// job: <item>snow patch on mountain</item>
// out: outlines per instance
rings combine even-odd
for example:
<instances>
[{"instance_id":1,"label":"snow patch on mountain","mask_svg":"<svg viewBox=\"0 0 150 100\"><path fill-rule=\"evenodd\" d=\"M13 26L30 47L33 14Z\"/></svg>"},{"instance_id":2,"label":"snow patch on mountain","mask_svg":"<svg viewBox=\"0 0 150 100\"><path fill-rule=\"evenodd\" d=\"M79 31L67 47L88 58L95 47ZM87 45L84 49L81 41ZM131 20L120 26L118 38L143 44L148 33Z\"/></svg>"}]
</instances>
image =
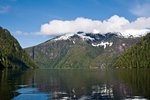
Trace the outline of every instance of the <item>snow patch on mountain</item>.
<instances>
[{"instance_id":1,"label":"snow patch on mountain","mask_svg":"<svg viewBox=\"0 0 150 100\"><path fill-rule=\"evenodd\" d=\"M60 40L67 40L71 38L71 37L75 35L79 36L82 40L89 40L93 41L95 39L90 37L91 36L86 36L86 33L79 34L75 33L71 33L73 34L65 34L59 37L54 39L55 41Z\"/></svg>"},{"instance_id":2,"label":"snow patch on mountain","mask_svg":"<svg viewBox=\"0 0 150 100\"><path fill-rule=\"evenodd\" d=\"M92 46L96 47L103 46L104 48L104 49L108 46L112 46L113 44L113 42L102 42L98 44L96 44L92 43Z\"/></svg>"},{"instance_id":3,"label":"snow patch on mountain","mask_svg":"<svg viewBox=\"0 0 150 100\"><path fill-rule=\"evenodd\" d=\"M75 41L73 41L73 44L75 44Z\"/></svg>"},{"instance_id":4,"label":"snow patch on mountain","mask_svg":"<svg viewBox=\"0 0 150 100\"><path fill-rule=\"evenodd\" d=\"M74 33L70 34L65 34L59 37L54 39L54 40L58 41L56 40L69 40L67 39L71 38L72 35L73 37Z\"/></svg>"},{"instance_id":5,"label":"snow patch on mountain","mask_svg":"<svg viewBox=\"0 0 150 100\"><path fill-rule=\"evenodd\" d=\"M71 38L74 38L72 37L76 35L77 36L84 41L85 40L86 41L90 40L91 41L91 45L95 47L104 47L104 49L108 46L112 46L113 44L113 42L109 42L99 41L99 43L96 43L95 40L97 39L89 35L86 34L88 33L83 33L85 32L78 34L79 33L65 34L63 35L52 40L55 40L53 41L64 40L71 40ZM122 34L120 33L114 33L117 34L118 36ZM72 41L74 45L75 43L74 39L73 41ZM104 34L103 34L104 36L106 35Z\"/></svg>"},{"instance_id":6,"label":"snow patch on mountain","mask_svg":"<svg viewBox=\"0 0 150 100\"><path fill-rule=\"evenodd\" d=\"M91 36L86 36L85 33L83 34L76 34L81 38L83 39L81 40L89 40L93 41L95 39L90 37Z\"/></svg>"}]
</instances>

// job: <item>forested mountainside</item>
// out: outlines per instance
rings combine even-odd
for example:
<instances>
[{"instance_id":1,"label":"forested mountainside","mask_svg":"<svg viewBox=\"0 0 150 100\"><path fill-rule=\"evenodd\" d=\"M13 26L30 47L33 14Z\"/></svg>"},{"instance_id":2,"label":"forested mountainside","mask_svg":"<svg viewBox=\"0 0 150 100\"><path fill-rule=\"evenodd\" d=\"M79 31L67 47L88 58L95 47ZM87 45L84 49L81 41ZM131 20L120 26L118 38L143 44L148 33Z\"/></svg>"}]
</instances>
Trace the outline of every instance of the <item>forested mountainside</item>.
<instances>
[{"instance_id":1,"label":"forested mountainside","mask_svg":"<svg viewBox=\"0 0 150 100\"><path fill-rule=\"evenodd\" d=\"M5 68L35 68L36 66L32 59L31 59L25 51L25 50L22 49L18 42L10 33L7 29L2 29L4 28L0 27L0 69Z\"/></svg>"},{"instance_id":2,"label":"forested mountainside","mask_svg":"<svg viewBox=\"0 0 150 100\"><path fill-rule=\"evenodd\" d=\"M143 37L141 41L137 43L126 51L126 52L119 57L113 66L119 68L117 67L124 68L150 68L150 33L147 34L147 35Z\"/></svg>"}]
</instances>

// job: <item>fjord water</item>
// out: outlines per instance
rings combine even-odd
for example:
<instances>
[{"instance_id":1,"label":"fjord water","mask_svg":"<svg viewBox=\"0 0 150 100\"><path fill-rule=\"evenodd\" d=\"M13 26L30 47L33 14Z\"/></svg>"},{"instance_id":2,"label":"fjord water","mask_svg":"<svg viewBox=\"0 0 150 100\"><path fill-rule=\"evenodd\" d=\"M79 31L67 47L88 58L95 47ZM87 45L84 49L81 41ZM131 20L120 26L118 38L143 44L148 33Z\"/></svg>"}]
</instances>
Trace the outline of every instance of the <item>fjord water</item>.
<instances>
[{"instance_id":1,"label":"fjord water","mask_svg":"<svg viewBox=\"0 0 150 100\"><path fill-rule=\"evenodd\" d=\"M140 99L144 100L146 99L150 99L150 70L148 69L111 69L107 70L93 69L92 70L86 69L43 69L29 70L23 71L10 69L6 69L2 71L0 71L0 100L11 100L9 99L16 100L71 100L102 100L111 100L130 99L128 98L136 99Z\"/></svg>"}]
</instances>

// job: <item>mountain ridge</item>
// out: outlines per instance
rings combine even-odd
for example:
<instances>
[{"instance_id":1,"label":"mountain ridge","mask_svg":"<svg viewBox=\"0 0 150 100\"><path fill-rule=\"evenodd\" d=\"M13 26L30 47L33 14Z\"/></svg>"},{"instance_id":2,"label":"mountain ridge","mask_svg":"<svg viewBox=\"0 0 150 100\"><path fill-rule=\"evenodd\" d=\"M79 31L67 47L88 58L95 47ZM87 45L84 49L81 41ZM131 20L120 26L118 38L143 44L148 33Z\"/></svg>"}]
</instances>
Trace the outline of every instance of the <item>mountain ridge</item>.
<instances>
[{"instance_id":1,"label":"mountain ridge","mask_svg":"<svg viewBox=\"0 0 150 100\"><path fill-rule=\"evenodd\" d=\"M55 38L49 40L36 46L28 48L25 49L32 58L33 58L33 54L34 56L34 61L42 68L98 68L102 67L111 66L112 63L116 57L117 57L133 44L137 42L140 38L135 38L131 37L125 38L121 36L117 35L113 33L101 34L96 34L80 32L80 33L77 34L65 35ZM34 50L34 54L33 53Z\"/></svg>"}]
</instances>

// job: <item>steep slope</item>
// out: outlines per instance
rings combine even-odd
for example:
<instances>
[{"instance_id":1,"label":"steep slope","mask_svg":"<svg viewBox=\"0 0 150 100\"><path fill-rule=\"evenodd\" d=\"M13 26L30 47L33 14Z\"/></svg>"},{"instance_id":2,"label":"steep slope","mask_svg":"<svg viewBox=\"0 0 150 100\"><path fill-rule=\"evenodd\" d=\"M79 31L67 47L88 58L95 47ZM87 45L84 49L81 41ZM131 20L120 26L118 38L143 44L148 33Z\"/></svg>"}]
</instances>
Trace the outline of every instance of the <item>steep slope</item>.
<instances>
[{"instance_id":1,"label":"steep slope","mask_svg":"<svg viewBox=\"0 0 150 100\"><path fill-rule=\"evenodd\" d=\"M139 40L139 38L135 38L129 37L131 38L125 38L116 34L116 33L96 34L79 32L75 34L64 35L55 38L33 47L25 49L38 65L42 68L99 68L99 67L103 68L107 66L111 66L111 65L116 57L117 57L128 48Z\"/></svg>"},{"instance_id":2,"label":"steep slope","mask_svg":"<svg viewBox=\"0 0 150 100\"><path fill-rule=\"evenodd\" d=\"M36 66L33 61L21 47L17 41L10 33L8 30L4 29L1 26L0 29L0 69L5 68L31 68L36 67Z\"/></svg>"},{"instance_id":3,"label":"steep slope","mask_svg":"<svg viewBox=\"0 0 150 100\"><path fill-rule=\"evenodd\" d=\"M150 33L147 34L147 35L143 37L141 41L136 44L129 49L122 55L119 57L113 66L119 68L117 67L124 68L150 68Z\"/></svg>"}]
</instances>

